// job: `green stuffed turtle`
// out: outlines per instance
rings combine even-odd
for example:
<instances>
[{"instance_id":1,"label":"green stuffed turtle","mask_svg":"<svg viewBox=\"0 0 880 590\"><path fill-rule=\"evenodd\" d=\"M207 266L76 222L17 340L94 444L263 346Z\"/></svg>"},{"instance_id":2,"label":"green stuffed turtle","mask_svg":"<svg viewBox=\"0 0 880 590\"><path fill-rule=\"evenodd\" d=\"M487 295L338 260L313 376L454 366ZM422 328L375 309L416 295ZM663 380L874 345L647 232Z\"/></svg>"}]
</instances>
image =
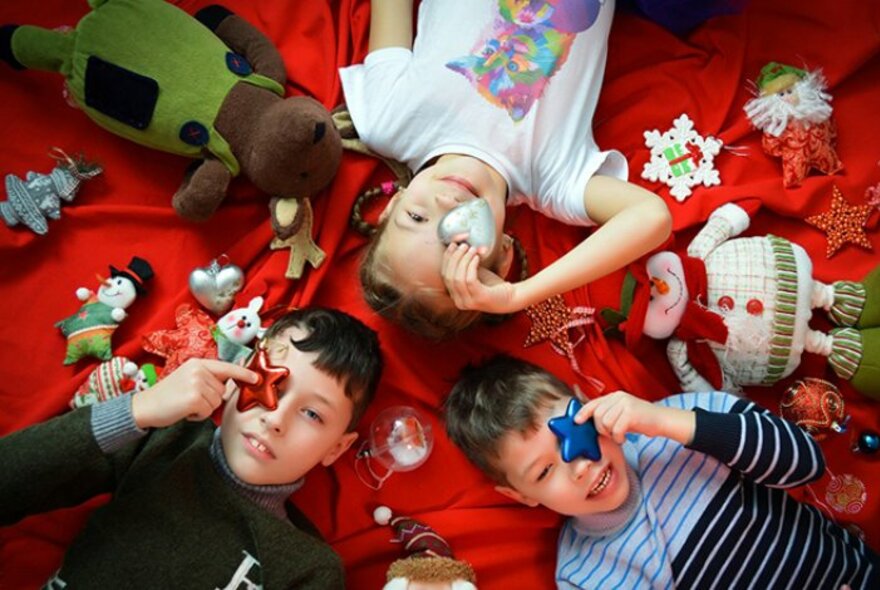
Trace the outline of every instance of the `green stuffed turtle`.
<instances>
[{"instance_id":1,"label":"green stuffed turtle","mask_svg":"<svg viewBox=\"0 0 880 590\"><path fill-rule=\"evenodd\" d=\"M173 206L182 217L205 221L224 199L230 180L241 172L263 191L275 197L308 197L331 182L341 159L341 140L328 112L319 102L307 97L284 98L285 67L281 57L270 41L249 23L219 5L208 6L193 16L162 0L88 0L92 10L70 31L56 31L33 26L6 25L0 28L0 57L13 67L57 71L66 77L71 96L93 121L112 132L146 146L202 160L173 197Z\"/></svg>"}]
</instances>

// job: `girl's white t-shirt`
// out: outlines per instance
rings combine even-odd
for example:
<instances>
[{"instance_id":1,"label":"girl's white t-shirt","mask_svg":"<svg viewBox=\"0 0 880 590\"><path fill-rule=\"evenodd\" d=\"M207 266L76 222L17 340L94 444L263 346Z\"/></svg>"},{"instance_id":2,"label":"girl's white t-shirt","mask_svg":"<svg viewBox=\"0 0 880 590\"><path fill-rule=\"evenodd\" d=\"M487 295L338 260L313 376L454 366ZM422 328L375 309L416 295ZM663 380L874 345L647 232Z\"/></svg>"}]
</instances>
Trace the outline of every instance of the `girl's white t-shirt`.
<instances>
[{"instance_id":1,"label":"girl's white t-shirt","mask_svg":"<svg viewBox=\"0 0 880 590\"><path fill-rule=\"evenodd\" d=\"M391 47L369 53L364 64L339 69L346 102L361 140L377 153L406 163L414 172L439 155L457 153L477 157L490 165L506 179L509 189L508 204L524 204L548 216L572 225L594 225L584 207L584 189L592 175L601 174L627 180L627 161L619 151L599 151L592 134L592 119L600 90L607 53L607 41L614 10L614 0L560 0L556 2L531 1L525 7L511 0L422 0L413 50Z\"/></svg>"}]
</instances>

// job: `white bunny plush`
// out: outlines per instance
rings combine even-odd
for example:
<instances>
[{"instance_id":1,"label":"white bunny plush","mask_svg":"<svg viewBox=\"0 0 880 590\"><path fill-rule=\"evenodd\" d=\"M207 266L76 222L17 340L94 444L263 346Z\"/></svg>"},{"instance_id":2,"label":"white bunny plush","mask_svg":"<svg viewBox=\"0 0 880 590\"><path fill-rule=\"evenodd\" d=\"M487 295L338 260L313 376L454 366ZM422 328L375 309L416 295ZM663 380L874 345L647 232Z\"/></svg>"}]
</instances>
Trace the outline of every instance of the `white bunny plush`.
<instances>
[{"instance_id":1,"label":"white bunny plush","mask_svg":"<svg viewBox=\"0 0 880 590\"><path fill-rule=\"evenodd\" d=\"M261 320L259 312L264 302L263 298L258 296L251 299L246 308L237 308L230 311L219 319L213 331L213 335L218 347L218 358L225 361L234 362L247 358L254 350L248 346L255 338L261 338L265 330L261 325Z\"/></svg>"}]
</instances>

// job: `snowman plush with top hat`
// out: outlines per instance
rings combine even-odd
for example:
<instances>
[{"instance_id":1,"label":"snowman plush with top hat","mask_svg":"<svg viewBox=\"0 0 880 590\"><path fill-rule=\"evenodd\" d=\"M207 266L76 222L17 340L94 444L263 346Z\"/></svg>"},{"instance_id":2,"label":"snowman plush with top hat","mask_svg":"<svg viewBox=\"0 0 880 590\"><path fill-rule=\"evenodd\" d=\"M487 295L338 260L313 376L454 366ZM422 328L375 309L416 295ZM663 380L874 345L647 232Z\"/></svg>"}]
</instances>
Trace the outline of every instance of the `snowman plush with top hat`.
<instances>
[{"instance_id":1,"label":"snowman plush with top hat","mask_svg":"<svg viewBox=\"0 0 880 590\"><path fill-rule=\"evenodd\" d=\"M134 256L126 269L120 270L110 264L110 278L105 279L98 277L101 282L96 292L83 287L76 289L76 295L79 300L84 302L78 312L54 324L68 340L67 351L64 364L72 364L82 358L93 357L106 361L112 358L111 335L127 315L126 309L136 300L137 296L146 294L145 283L153 278L153 270L147 260Z\"/></svg>"}]
</instances>

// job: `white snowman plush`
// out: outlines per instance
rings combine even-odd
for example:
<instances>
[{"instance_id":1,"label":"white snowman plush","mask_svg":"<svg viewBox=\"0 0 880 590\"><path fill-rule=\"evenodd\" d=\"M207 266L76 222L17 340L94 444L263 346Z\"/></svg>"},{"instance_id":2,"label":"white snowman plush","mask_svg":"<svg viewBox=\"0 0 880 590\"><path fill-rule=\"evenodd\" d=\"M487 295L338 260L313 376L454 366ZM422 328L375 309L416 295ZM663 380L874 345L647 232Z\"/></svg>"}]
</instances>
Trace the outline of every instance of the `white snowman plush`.
<instances>
[{"instance_id":1,"label":"white snowman plush","mask_svg":"<svg viewBox=\"0 0 880 590\"><path fill-rule=\"evenodd\" d=\"M122 271L110 265L110 278L102 281L96 293L84 287L77 288L76 297L84 303L76 313L54 324L68 340L67 353L63 364L72 364L83 357L93 357L106 361L112 358L111 335L127 315L126 309L134 302L137 296L146 294L145 283L153 278L153 269L147 261L138 257L133 257L127 268Z\"/></svg>"},{"instance_id":2,"label":"white snowman plush","mask_svg":"<svg viewBox=\"0 0 880 590\"><path fill-rule=\"evenodd\" d=\"M685 257L666 250L651 256L635 293L626 327L628 343L634 329L654 339L670 339L666 354L685 391L738 390L744 385L771 385L791 374L799 364L804 351L826 356L838 377L850 380L857 390L872 397L880 394L880 291L880 267L875 268L863 282L839 281L829 285L812 278L812 262L803 247L782 238L770 235L732 239L749 227L749 215L737 204L726 204L715 211L689 246ZM810 328L809 322L815 308L823 308L838 327L826 333Z\"/></svg>"},{"instance_id":3,"label":"white snowman plush","mask_svg":"<svg viewBox=\"0 0 880 590\"><path fill-rule=\"evenodd\" d=\"M247 358L254 350L248 346L255 338L261 338L265 331L261 324L259 312L264 302L263 298L258 296L251 299L247 307L233 309L219 319L212 333L218 346L218 358L225 361L234 362Z\"/></svg>"}]
</instances>

